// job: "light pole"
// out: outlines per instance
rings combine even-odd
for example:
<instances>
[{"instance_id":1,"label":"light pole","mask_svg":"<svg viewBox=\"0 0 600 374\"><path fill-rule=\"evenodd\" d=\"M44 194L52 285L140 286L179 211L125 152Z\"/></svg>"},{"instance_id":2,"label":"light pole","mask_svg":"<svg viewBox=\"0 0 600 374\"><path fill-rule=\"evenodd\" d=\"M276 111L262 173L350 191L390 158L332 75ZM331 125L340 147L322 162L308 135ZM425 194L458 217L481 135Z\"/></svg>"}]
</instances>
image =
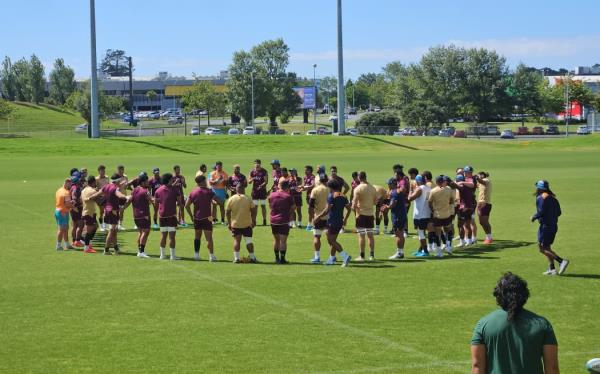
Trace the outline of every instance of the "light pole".
<instances>
[{"instance_id":1,"label":"light pole","mask_svg":"<svg viewBox=\"0 0 600 374\"><path fill-rule=\"evenodd\" d=\"M569 124L571 109L570 100L569 95L570 97L569 87L570 73L565 76L566 89L565 96L565 129L566 137L570 136L569 135Z\"/></svg>"},{"instance_id":2,"label":"light pole","mask_svg":"<svg viewBox=\"0 0 600 374\"><path fill-rule=\"evenodd\" d=\"M100 136L99 126L98 99L97 67L96 50L96 38L95 15L95 0L90 0L90 23L91 45L91 88L90 86L91 94L91 124L90 122L91 131L88 131L88 136L92 138L99 138Z\"/></svg>"},{"instance_id":3,"label":"light pole","mask_svg":"<svg viewBox=\"0 0 600 374\"><path fill-rule=\"evenodd\" d=\"M251 76L251 116L252 116L251 120L251 124L254 130L255 132L256 130L254 120L255 116L255 112L254 95L254 80L253 71L250 72Z\"/></svg>"},{"instance_id":4,"label":"light pole","mask_svg":"<svg viewBox=\"0 0 600 374\"><path fill-rule=\"evenodd\" d=\"M317 94L316 75L316 70L317 64L313 64L313 76L314 96L314 101L313 116L313 120L314 130L316 130L317 122Z\"/></svg>"},{"instance_id":5,"label":"light pole","mask_svg":"<svg viewBox=\"0 0 600 374\"><path fill-rule=\"evenodd\" d=\"M345 134L345 98L344 87L343 64L343 49L342 26L342 0L337 0L337 41L338 63L338 96L337 100L338 114L338 135L342 135Z\"/></svg>"}]
</instances>

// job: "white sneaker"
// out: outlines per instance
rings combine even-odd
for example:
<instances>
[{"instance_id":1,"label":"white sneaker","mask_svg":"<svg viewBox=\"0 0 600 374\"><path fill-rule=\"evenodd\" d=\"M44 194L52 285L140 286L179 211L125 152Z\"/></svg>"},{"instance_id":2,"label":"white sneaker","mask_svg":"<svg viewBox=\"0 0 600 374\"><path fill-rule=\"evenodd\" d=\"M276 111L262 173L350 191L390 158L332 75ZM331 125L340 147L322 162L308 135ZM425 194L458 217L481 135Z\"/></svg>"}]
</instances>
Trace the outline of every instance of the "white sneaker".
<instances>
[{"instance_id":1,"label":"white sneaker","mask_svg":"<svg viewBox=\"0 0 600 374\"><path fill-rule=\"evenodd\" d=\"M443 253L441 249L437 248L439 249L436 249L436 255L438 258L442 258L443 257Z\"/></svg>"},{"instance_id":2,"label":"white sneaker","mask_svg":"<svg viewBox=\"0 0 600 374\"><path fill-rule=\"evenodd\" d=\"M137 230L138 229L137 225L134 225L133 230Z\"/></svg>"},{"instance_id":3,"label":"white sneaker","mask_svg":"<svg viewBox=\"0 0 600 374\"><path fill-rule=\"evenodd\" d=\"M138 252L137 255L137 257L142 258L151 258L144 252Z\"/></svg>"},{"instance_id":4,"label":"white sneaker","mask_svg":"<svg viewBox=\"0 0 600 374\"><path fill-rule=\"evenodd\" d=\"M354 261L357 262L363 262L366 260L361 256L359 256L355 258Z\"/></svg>"},{"instance_id":5,"label":"white sneaker","mask_svg":"<svg viewBox=\"0 0 600 374\"><path fill-rule=\"evenodd\" d=\"M374 256L370 256L369 259L369 261L375 261L375 257Z\"/></svg>"},{"instance_id":6,"label":"white sneaker","mask_svg":"<svg viewBox=\"0 0 600 374\"><path fill-rule=\"evenodd\" d=\"M451 255L453 253L453 249L452 246L447 246L445 249L446 252Z\"/></svg>"},{"instance_id":7,"label":"white sneaker","mask_svg":"<svg viewBox=\"0 0 600 374\"><path fill-rule=\"evenodd\" d=\"M210 255L209 260L209 262L217 262L217 260L216 256L212 255Z\"/></svg>"},{"instance_id":8,"label":"white sneaker","mask_svg":"<svg viewBox=\"0 0 600 374\"><path fill-rule=\"evenodd\" d=\"M546 275L553 276L558 274L556 270L554 269L549 269L543 273L541 274Z\"/></svg>"},{"instance_id":9,"label":"white sneaker","mask_svg":"<svg viewBox=\"0 0 600 374\"><path fill-rule=\"evenodd\" d=\"M388 257L389 260L395 260L404 258L404 254L402 254L397 252L392 256Z\"/></svg>"},{"instance_id":10,"label":"white sneaker","mask_svg":"<svg viewBox=\"0 0 600 374\"><path fill-rule=\"evenodd\" d=\"M326 265L335 265L336 263L336 259L334 258L330 258L323 264Z\"/></svg>"},{"instance_id":11,"label":"white sneaker","mask_svg":"<svg viewBox=\"0 0 600 374\"><path fill-rule=\"evenodd\" d=\"M563 260L560 264L558 274L561 275L566 271L566 269L570 262L568 259L563 259Z\"/></svg>"},{"instance_id":12,"label":"white sneaker","mask_svg":"<svg viewBox=\"0 0 600 374\"><path fill-rule=\"evenodd\" d=\"M180 258L175 256L170 256L170 260L174 261L179 260L180 260Z\"/></svg>"},{"instance_id":13,"label":"white sneaker","mask_svg":"<svg viewBox=\"0 0 600 374\"><path fill-rule=\"evenodd\" d=\"M446 247L446 245L444 242L441 246L441 248L443 251Z\"/></svg>"},{"instance_id":14,"label":"white sneaker","mask_svg":"<svg viewBox=\"0 0 600 374\"><path fill-rule=\"evenodd\" d=\"M465 246L466 244L465 242L461 240L457 245L454 246L457 248L459 248Z\"/></svg>"},{"instance_id":15,"label":"white sneaker","mask_svg":"<svg viewBox=\"0 0 600 374\"><path fill-rule=\"evenodd\" d=\"M199 253L194 253L194 260L196 261L200 261L200 258Z\"/></svg>"},{"instance_id":16,"label":"white sneaker","mask_svg":"<svg viewBox=\"0 0 600 374\"><path fill-rule=\"evenodd\" d=\"M408 238L408 234L405 232L404 231L403 236L405 239Z\"/></svg>"},{"instance_id":17,"label":"white sneaker","mask_svg":"<svg viewBox=\"0 0 600 374\"><path fill-rule=\"evenodd\" d=\"M341 230L340 228L339 234L344 234L345 230L344 232L344 228L342 228Z\"/></svg>"},{"instance_id":18,"label":"white sneaker","mask_svg":"<svg viewBox=\"0 0 600 374\"><path fill-rule=\"evenodd\" d=\"M102 224L100 228L100 232L104 232L106 231L105 224Z\"/></svg>"},{"instance_id":19,"label":"white sneaker","mask_svg":"<svg viewBox=\"0 0 600 374\"><path fill-rule=\"evenodd\" d=\"M375 228L374 230L374 234L377 235L381 234L380 233L380 229L379 228Z\"/></svg>"},{"instance_id":20,"label":"white sneaker","mask_svg":"<svg viewBox=\"0 0 600 374\"><path fill-rule=\"evenodd\" d=\"M159 258L161 260L163 260L167 258L167 256L163 254L161 254Z\"/></svg>"},{"instance_id":21,"label":"white sneaker","mask_svg":"<svg viewBox=\"0 0 600 374\"><path fill-rule=\"evenodd\" d=\"M124 226L120 224L118 226L118 230L120 231L124 231L126 230Z\"/></svg>"}]
</instances>

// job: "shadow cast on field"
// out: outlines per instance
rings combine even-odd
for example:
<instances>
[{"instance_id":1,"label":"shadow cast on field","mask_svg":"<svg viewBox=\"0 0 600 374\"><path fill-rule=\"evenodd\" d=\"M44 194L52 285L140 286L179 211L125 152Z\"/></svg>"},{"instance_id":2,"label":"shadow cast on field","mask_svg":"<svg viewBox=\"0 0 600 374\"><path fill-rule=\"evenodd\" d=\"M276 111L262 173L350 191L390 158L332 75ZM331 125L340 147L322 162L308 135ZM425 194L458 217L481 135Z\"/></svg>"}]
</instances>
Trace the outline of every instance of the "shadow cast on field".
<instances>
[{"instance_id":1,"label":"shadow cast on field","mask_svg":"<svg viewBox=\"0 0 600 374\"><path fill-rule=\"evenodd\" d=\"M415 147L410 146L401 144L387 140L365 135L359 135L360 138L367 139L384 143L390 145L416 151L432 151L427 149L422 149Z\"/></svg>"},{"instance_id":2,"label":"shadow cast on field","mask_svg":"<svg viewBox=\"0 0 600 374\"><path fill-rule=\"evenodd\" d=\"M600 274L578 274L568 273L570 274L565 274L561 275L561 277L576 278L595 279L600 280Z\"/></svg>"},{"instance_id":3,"label":"shadow cast on field","mask_svg":"<svg viewBox=\"0 0 600 374\"><path fill-rule=\"evenodd\" d=\"M31 136L19 134L0 134L0 138L3 139L24 138L31 138Z\"/></svg>"},{"instance_id":4,"label":"shadow cast on field","mask_svg":"<svg viewBox=\"0 0 600 374\"><path fill-rule=\"evenodd\" d=\"M127 139L112 138L108 138L108 140L112 141L131 142L144 145L158 148L164 150L181 153L195 155L199 155L199 153L191 151L175 148L163 145L151 143L146 141L141 140Z\"/></svg>"}]
</instances>

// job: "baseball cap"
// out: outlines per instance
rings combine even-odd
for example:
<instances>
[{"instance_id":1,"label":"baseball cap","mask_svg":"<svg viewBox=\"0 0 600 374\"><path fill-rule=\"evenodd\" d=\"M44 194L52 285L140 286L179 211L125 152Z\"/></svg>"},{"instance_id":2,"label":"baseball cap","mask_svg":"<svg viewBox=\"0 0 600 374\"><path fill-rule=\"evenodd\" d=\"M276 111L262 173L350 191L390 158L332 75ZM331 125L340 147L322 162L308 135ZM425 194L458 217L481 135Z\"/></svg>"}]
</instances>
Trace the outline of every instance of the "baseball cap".
<instances>
[{"instance_id":1,"label":"baseball cap","mask_svg":"<svg viewBox=\"0 0 600 374\"><path fill-rule=\"evenodd\" d=\"M463 169L464 172L473 172L473 168L470 166L465 166Z\"/></svg>"},{"instance_id":2,"label":"baseball cap","mask_svg":"<svg viewBox=\"0 0 600 374\"><path fill-rule=\"evenodd\" d=\"M424 179L422 175L417 175L415 178L416 182L419 183L423 183L424 181Z\"/></svg>"},{"instance_id":3,"label":"baseball cap","mask_svg":"<svg viewBox=\"0 0 600 374\"><path fill-rule=\"evenodd\" d=\"M445 177L444 175L440 175L436 177L436 183L440 183L444 181Z\"/></svg>"},{"instance_id":4,"label":"baseball cap","mask_svg":"<svg viewBox=\"0 0 600 374\"><path fill-rule=\"evenodd\" d=\"M160 172L160 169L157 167L153 169L153 173L157 173Z\"/></svg>"},{"instance_id":5,"label":"baseball cap","mask_svg":"<svg viewBox=\"0 0 600 374\"><path fill-rule=\"evenodd\" d=\"M396 179L394 178L390 178L387 180L387 184L388 186L391 185L396 185L397 183Z\"/></svg>"},{"instance_id":6,"label":"baseball cap","mask_svg":"<svg viewBox=\"0 0 600 374\"><path fill-rule=\"evenodd\" d=\"M464 175L460 174L459 174L457 175L456 176L456 180L457 182L461 182L465 181L465 179Z\"/></svg>"},{"instance_id":7,"label":"baseball cap","mask_svg":"<svg viewBox=\"0 0 600 374\"><path fill-rule=\"evenodd\" d=\"M280 161L277 159L273 159L271 162L272 165L280 165Z\"/></svg>"},{"instance_id":8,"label":"baseball cap","mask_svg":"<svg viewBox=\"0 0 600 374\"><path fill-rule=\"evenodd\" d=\"M548 181L544 180L540 180L536 182L535 185L537 189L545 191L549 190L549 185Z\"/></svg>"}]
</instances>

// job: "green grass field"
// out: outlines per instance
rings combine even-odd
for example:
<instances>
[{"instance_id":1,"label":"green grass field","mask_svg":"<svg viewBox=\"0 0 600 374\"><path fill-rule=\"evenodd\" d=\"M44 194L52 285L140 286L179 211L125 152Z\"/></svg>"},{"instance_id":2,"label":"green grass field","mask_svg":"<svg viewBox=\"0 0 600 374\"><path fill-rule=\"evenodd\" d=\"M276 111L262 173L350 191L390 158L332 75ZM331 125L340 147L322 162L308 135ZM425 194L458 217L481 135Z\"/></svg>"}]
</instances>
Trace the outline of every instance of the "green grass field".
<instances>
[{"instance_id":1,"label":"green grass field","mask_svg":"<svg viewBox=\"0 0 600 374\"><path fill-rule=\"evenodd\" d=\"M470 367L469 342L475 321L495 308L492 290L501 273L510 270L527 279L532 295L527 307L551 320L558 338L560 363L563 373L580 373L588 359L600 356L600 340L598 327L600 278L596 228L600 226L600 204L593 194L599 184L600 136L508 143L467 139L356 137L243 137L111 139L77 142L55 139L0 139L0 168L5 171L0 181L0 225L3 239L0 278L0 372L74 372L345 373L466 373ZM301 168L306 164L337 165L344 178L357 169L366 169L371 183L382 184L390 174L393 163L449 174L465 163L489 172L494 183L492 222L496 243L489 247L478 245L442 259L409 258L396 262L380 260L346 268L311 265L311 235L303 230L292 230L289 240L289 266L273 265L271 228L257 227L254 241L261 264L232 265L231 239L224 226L215 227L217 263L193 262L192 228L178 231L178 254L184 262L136 259L135 232L119 233L125 255L118 257L54 251L53 195L70 168L85 166L92 170L102 162L111 170L119 163L125 164L129 175L158 166L164 171L178 163L189 180L199 164L222 160L228 173L237 162L248 172L257 156L265 161L278 157L284 166ZM528 220L534 210L533 183L539 178L548 178L564 209L555 249L573 262L563 277L543 277L546 261L537 251L535 243L537 226ZM383 259L394 253L394 239L380 234L376 239L376 257ZM354 257L358 254L355 234L342 234L341 243ZM146 251L155 257L158 253L158 234L152 231ZM407 253L417 248L417 239L407 239ZM132 228L131 210L127 210L125 227ZM200 255L207 258L204 243Z\"/></svg>"}]
</instances>

